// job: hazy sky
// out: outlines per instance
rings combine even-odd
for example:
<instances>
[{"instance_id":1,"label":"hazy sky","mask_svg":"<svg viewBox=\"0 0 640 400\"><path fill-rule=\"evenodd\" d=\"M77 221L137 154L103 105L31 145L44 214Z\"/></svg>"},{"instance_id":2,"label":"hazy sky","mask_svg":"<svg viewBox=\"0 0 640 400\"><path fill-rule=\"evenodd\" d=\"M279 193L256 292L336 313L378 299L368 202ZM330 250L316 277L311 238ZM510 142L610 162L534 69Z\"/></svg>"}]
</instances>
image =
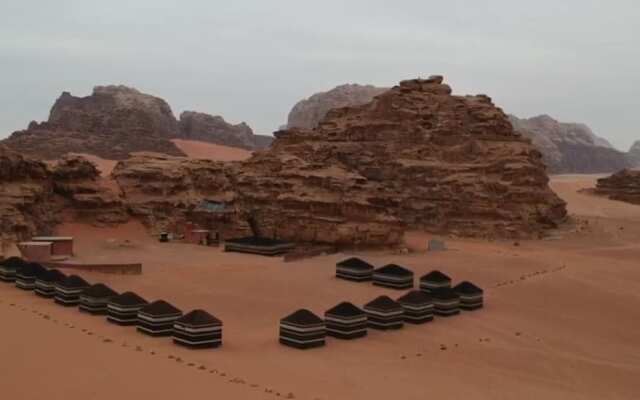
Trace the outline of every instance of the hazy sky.
<instances>
[{"instance_id":1,"label":"hazy sky","mask_svg":"<svg viewBox=\"0 0 640 400\"><path fill-rule=\"evenodd\" d=\"M64 89L77 96L89 95L93 86L101 84L126 84L168 100L176 115L187 109L222 115L231 122L247 121L257 133L270 133L286 120L287 113L297 100L346 82L369 83L386 87L406 78L442 74L457 94L487 93L506 111L522 117L545 113L564 121L583 121L624 151L640 136L640 3L636 0L495 1L363 0L279 0L177 1L153 0L64 1L0 0L0 138L26 126L30 120L45 120L53 102Z\"/></svg>"}]
</instances>

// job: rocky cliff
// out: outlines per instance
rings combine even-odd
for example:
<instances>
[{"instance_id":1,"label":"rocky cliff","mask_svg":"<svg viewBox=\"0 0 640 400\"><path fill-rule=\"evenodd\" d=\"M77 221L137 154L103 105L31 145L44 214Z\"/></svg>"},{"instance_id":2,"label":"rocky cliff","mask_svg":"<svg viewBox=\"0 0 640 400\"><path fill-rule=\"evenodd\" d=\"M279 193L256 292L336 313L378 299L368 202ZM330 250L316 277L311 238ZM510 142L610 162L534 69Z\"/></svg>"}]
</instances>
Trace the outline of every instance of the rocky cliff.
<instances>
[{"instance_id":1,"label":"rocky cliff","mask_svg":"<svg viewBox=\"0 0 640 400\"><path fill-rule=\"evenodd\" d=\"M542 115L527 119L520 119L514 116L509 117L514 129L532 140L542 153L550 173L599 173L616 171L628 167L629 162L625 153L615 150L608 141L595 135L590 128L583 124L569 123L561 123L546 115Z\"/></svg>"},{"instance_id":2,"label":"rocky cliff","mask_svg":"<svg viewBox=\"0 0 640 400\"><path fill-rule=\"evenodd\" d=\"M340 107L361 105L370 102L376 96L389 89L387 88L380 88L370 85L344 84L328 91L315 94L308 98L297 103L289 113L287 127L292 128L296 127L310 129L315 128L324 117L329 110Z\"/></svg>"},{"instance_id":3,"label":"rocky cliff","mask_svg":"<svg viewBox=\"0 0 640 400\"><path fill-rule=\"evenodd\" d=\"M631 147L628 153L628 159L632 167L636 168L640 168L640 141L636 141Z\"/></svg>"},{"instance_id":4,"label":"rocky cliff","mask_svg":"<svg viewBox=\"0 0 640 400\"><path fill-rule=\"evenodd\" d=\"M227 123L220 117L212 117L205 114L189 112L183 114L183 120L177 121L169 105L163 99L142 93L135 89L124 86L96 86L90 96L76 97L65 91L54 103L47 121L42 123L32 122L26 130L14 132L9 138L3 141L6 145L24 154L45 159L58 159L68 153L89 153L103 158L116 160L128 158L132 153L146 151L178 156L186 155L169 139L180 138L207 141L229 146L253 149L268 147L270 137L257 137L246 124L232 125Z\"/></svg>"},{"instance_id":5,"label":"rocky cliff","mask_svg":"<svg viewBox=\"0 0 640 400\"><path fill-rule=\"evenodd\" d=\"M179 128L179 136L183 139L204 141L233 147L237 147L252 150L266 148L270 144L272 137L255 135L250 127L245 122L235 125L226 122L222 116L212 116L208 114L190 111L185 111L180 115Z\"/></svg>"},{"instance_id":6,"label":"rocky cliff","mask_svg":"<svg viewBox=\"0 0 640 400\"><path fill-rule=\"evenodd\" d=\"M555 227L566 216L565 204L550 190L541 155L528 140L515 133L505 114L486 96L453 96L441 77L404 81L364 105L334 109L313 129L294 128L276 133L276 139L269 150L254 154L248 161L225 164L168 157L149 159L149 155L119 163L113 173L127 202L138 199L134 208L139 214L156 219L172 219L176 214L187 215L203 201L223 205L241 220L251 217L264 235L294 240L344 244L380 245L397 243L408 226L435 232L484 237L528 237L542 235L545 229Z\"/></svg>"},{"instance_id":7,"label":"rocky cliff","mask_svg":"<svg viewBox=\"0 0 640 400\"><path fill-rule=\"evenodd\" d=\"M614 200L618 200L640 205L640 171L636 170L622 170L606 178L599 179L595 191L597 194L604 195Z\"/></svg>"}]
</instances>

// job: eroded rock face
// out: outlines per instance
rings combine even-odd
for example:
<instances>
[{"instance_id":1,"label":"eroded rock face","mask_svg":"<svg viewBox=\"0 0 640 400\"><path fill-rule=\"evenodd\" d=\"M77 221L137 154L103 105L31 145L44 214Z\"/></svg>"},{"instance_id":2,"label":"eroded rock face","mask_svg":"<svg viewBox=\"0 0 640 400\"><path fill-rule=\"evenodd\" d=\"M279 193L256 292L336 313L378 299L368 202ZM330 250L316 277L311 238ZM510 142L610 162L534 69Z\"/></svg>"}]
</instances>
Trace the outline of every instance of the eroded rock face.
<instances>
[{"instance_id":1,"label":"eroded rock face","mask_svg":"<svg viewBox=\"0 0 640 400\"><path fill-rule=\"evenodd\" d=\"M525 119L520 119L514 116L509 117L516 131L531 139L534 145L539 148L551 173L596 173L616 171L629 166L629 161L625 153L615 150L608 141L595 135L590 128L583 124L567 123L561 123L546 115Z\"/></svg>"},{"instance_id":2,"label":"eroded rock face","mask_svg":"<svg viewBox=\"0 0 640 400\"><path fill-rule=\"evenodd\" d=\"M28 159L0 144L0 234L7 238L21 240L28 238L30 234L37 231L45 233L49 232L57 222L57 216L52 206L53 196L52 180L46 165L39 161Z\"/></svg>"},{"instance_id":3,"label":"eroded rock face","mask_svg":"<svg viewBox=\"0 0 640 400\"><path fill-rule=\"evenodd\" d=\"M268 147L271 142L272 138L268 136L261 136L258 138L247 124L243 122L237 125L233 125L227 122L220 116L213 116L208 114L190 111L185 111L180 116L179 126L180 132L179 136L183 139L204 141L234 147L243 148L249 150L261 149Z\"/></svg>"},{"instance_id":4,"label":"eroded rock face","mask_svg":"<svg viewBox=\"0 0 640 400\"><path fill-rule=\"evenodd\" d=\"M442 83L442 76L404 81L367 104L331 110L315 129L292 129L278 132L270 149L256 153L247 162L221 163L166 157L150 159L148 155L119 163L114 172L125 199L137 213L156 219L170 219L177 213L185 215L204 200L225 202L241 222L250 216L263 235L293 240L355 245L385 245L399 242L405 229L411 227L437 232L486 237L536 237L566 218L565 203L550 190L541 155L528 140L515 133L505 114L486 96L452 96L450 87Z\"/></svg>"},{"instance_id":5,"label":"eroded rock face","mask_svg":"<svg viewBox=\"0 0 640 400\"><path fill-rule=\"evenodd\" d=\"M636 168L640 167L640 141L636 141L631 147L628 153L628 157L629 161L630 162L632 167L636 167Z\"/></svg>"},{"instance_id":6,"label":"eroded rock face","mask_svg":"<svg viewBox=\"0 0 640 400\"><path fill-rule=\"evenodd\" d=\"M604 195L612 199L640 205L640 170L631 170L625 169L614 174L606 178L599 179L595 190L597 194Z\"/></svg>"},{"instance_id":7,"label":"eroded rock face","mask_svg":"<svg viewBox=\"0 0 640 400\"><path fill-rule=\"evenodd\" d=\"M66 156L53 167L52 174L54 192L64 198L67 203L65 211L72 214L69 219L75 221L82 221L94 224L114 224L126 222L129 218L126 208L120 199L119 194L106 184L105 179L100 176L100 172L94 164L82 157L76 156Z\"/></svg>"},{"instance_id":8,"label":"eroded rock face","mask_svg":"<svg viewBox=\"0 0 640 400\"><path fill-rule=\"evenodd\" d=\"M287 127L292 128L303 128L314 129L327 113L331 109L364 104L369 102L376 96L388 90L388 88L381 88L370 85L345 84L328 91L315 94L308 98L297 103L289 113Z\"/></svg>"}]
</instances>

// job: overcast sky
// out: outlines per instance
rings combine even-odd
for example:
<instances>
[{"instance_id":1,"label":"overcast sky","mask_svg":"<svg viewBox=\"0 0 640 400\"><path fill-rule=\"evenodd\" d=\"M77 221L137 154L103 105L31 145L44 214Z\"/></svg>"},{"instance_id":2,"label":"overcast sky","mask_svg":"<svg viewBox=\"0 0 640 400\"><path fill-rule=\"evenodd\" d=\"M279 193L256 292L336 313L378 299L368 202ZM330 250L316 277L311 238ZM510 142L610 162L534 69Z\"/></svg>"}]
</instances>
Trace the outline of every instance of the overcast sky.
<instances>
[{"instance_id":1,"label":"overcast sky","mask_svg":"<svg viewBox=\"0 0 640 400\"><path fill-rule=\"evenodd\" d=\"M166 99L176 115L187 109L222 115L231 122L247 121L257 133L270 133L286 121L287 112L300 98L350 82L390 86L403 79L442 73L457 94L487 93L506 111L524 117L545 113L563 121L588 123L594 131L625 151L640 135L640 3L636 0L539 0L535 1L501 0L488 1L372 0L227 0L177 1L151 0L66 1L0 0L0 138L26 126L30 120L45 120L56 97L65 90L81 97L90 94L93 85L125 84Z\"/></svg>"}]
</instances>

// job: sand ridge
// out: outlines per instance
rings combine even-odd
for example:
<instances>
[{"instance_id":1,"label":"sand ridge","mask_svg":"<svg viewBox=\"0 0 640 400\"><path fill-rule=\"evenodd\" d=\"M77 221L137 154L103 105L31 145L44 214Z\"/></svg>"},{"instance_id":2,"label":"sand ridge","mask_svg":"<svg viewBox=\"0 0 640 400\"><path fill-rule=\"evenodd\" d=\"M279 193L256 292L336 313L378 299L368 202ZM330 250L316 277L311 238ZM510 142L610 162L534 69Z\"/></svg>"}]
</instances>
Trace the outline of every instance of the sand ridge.
<instances>
[{"instance_id":1,"label":"sand ridge","mask_svg":"<svg viewBox=\"0 0 640 400\"><path fill-rule=\"evenodd\" d=\"M640 372L640 298L637 293L640 225L640 208L576 192L594 183L594 177L555 178L551 185L569 204L573 221L548 240L511 242L449 239L450 250L442 253L377 251L345 253L286 263L280 258L263 258L223 252L219 249L173 243L161 244L145 235L144 227L132 222L117 228L99 229L77 224L62 225L59 233L75 235L77 253L101 259L142 261L145 269L142 276L123 276L82 273L90 283L102 282L119 291L133 290L149 300L163 298L185 311L202 307L224 322L222 348L208 351L191 351L174 346L168 339L148 338L130 329L110 325L101 317L92 317L0 283L0 314L5 322L0 359L13 361L0 375L11 382L22 382L34 368L42 374L38 385L30 386L25 397L18 393L19 385L8 386L8 398L75 398L91 393L92 398L111 398L116 395L173 398L177 392L231 398L254 399L292 397L303 399L422 399L426 396L483 399L632 399L637 394L636 385ZM300 352L277 344L278 319L304 306L319 315L343 300L360 306L382 293L397 299L403 292L334 279L335 262L354 253L377 266L392 262L411 268L418 277L436 267L454 278L454 283L469 279L485 289L485 309L394 332L370 331L367 338L351 342L328 339L326 348ZM413 231L406 236L409 247L422 248L430 235ZM40 363L43 352L61 362L47 368ZM58 391L60 381L72 377L82 384L64 384L64 393ZM15 342L35 344L17 348Z\"/></svg>"}]
</instances>

